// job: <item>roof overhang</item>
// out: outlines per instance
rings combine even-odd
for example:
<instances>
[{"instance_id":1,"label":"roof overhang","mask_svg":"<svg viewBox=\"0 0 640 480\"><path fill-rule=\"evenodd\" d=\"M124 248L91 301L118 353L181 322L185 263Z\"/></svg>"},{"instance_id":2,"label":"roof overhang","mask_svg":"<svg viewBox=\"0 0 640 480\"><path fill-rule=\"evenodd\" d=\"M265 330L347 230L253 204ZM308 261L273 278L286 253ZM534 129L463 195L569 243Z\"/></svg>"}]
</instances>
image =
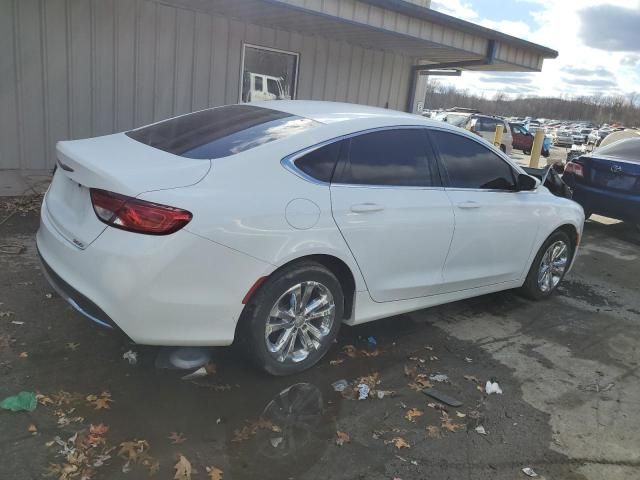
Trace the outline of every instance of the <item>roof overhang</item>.
<instances>
[{"instance_id":1,"label":"roof overhang","mask_svg":"<svg viewBox=\"0 0 640 480\"><path fill-rule=\"evenodd\" d=\"M414 58L416 64L428 65L460 63L459 68L467 70L520 71L540 71L544 58L555 58L558 54L553 50L404 1L394 0L159 0L164 3L179 4L234 18L258 25L343 41L373 49L395 52Z\"/></svg>"}]
</instances>

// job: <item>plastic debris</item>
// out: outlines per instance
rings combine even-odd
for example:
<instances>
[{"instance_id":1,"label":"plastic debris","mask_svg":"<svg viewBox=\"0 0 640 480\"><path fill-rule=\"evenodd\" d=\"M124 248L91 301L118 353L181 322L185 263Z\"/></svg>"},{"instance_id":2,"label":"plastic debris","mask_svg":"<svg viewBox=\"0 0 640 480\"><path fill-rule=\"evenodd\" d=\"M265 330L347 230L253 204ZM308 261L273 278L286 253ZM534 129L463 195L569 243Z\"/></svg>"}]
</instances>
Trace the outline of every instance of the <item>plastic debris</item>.
<instances>
[{"instance_id":1,"label":"plastic debris","mask_svg":"<svg viewBox=\"0 0 640 480\"><path fill-rule=\"evenodd\" d=\"M529 467L526 467L522 469L522 472L526 475L530 477L538 477L538 475L533 469Z\"/></svg>"},{"instance_id":2,"label":"plastic debris","mask_svg":"<svg viewBox=\"0 0 640 480\"><path fill-rule=\"evenodd\" d=\"M340 379L342 380L337 380L336 382L332 383L332 386L335 392L342 392L349 386L349 382L344 379Z\"/></svg>"},{"instance_id":3,"label":"plastic debris","mask_svg":"<svg viewBox=\"0 0 640 480\"><path fill-rule=\"evenodd\" d=\"M48 299L50 299L54 296L50 293L46 293L48 294L45 294L45 297Z\"/></svg>"},{"instance_id":4,"label":"plastic debris","mask_svg":"<svg viewBox=\"0 0 640 480\"><path fill-rule=\"evenodd\" d=\"M207 367L201 367L199 368L193 372L182 377L180 378L183 380L192 380L204 377L208 375L209 375L209 373L206 368Z\"/></svg>"},{"instance_id":5,"label":"plastic debris","mask_svg":"<svg viewBox=\"0 0 640 480\"><path fill-rule=\"evenodd\" d=\"M478 434L485 435L487 435L488 434L484 427L481 425L480 425L476 427L475 430Z\"/></svg>"},{"instance_id":6,"label":"plastic debris","mask_svg":"<svg viewBox=\"0 0 640 480\"><path fill-rule=\"evenodd\" d=\"M375 337L371 336L369 336L367 340L369 345L371 346L375 346L377 345L377 341L376 341Z\"/></svg>"},{"instance_id":7,"label":"plastic debris","mask_svg":"<svg viewBox=\"0 0 640 480\"><path fill-rule=\"evenodd\" d=\"M359 397L358 395L358 400L366 400L368 397L370 391L370 387L366 384L362 383L362 384L357 385Z\"/></svg>"},{"instance_id":8,"label":"plastic debris","mask_svg":"<svg viewBox=\"0 0 640 480\"><path fill-rule=\"evenodd\" d=\"M384 390L376 390L375 393L378 399L382 399L386 396L393 396L395 392L394 391Z\"/></svg>"},{"instance_id":9,"label":"plastic debris","mask_svg":"<svg viewBox=\"0 0 640 480\"><path fill-rule=\"evenodd\" d=\"M472 361L472 358L468 357L465 357L464 359L466 363L472 363L473 359Z\"/></svg>"},{"instance_id":10,"label":"plastic debris","mask_svg":"<svg viewBox=\"0 0 640 480\"><path fill-rule=\"evenodd\" d=\"M270 442L273 448L276 448L283 442L284 438L282 437L276 437L270 439Z\"/></svg>"},{"instance_id":11,"label":"plastic debris","mask_svg":"<svg viewBox=\"0 0 640 480\"><path fill-rule=\"evenodd\" d=\"M11 324L18 325L22 325L26 322L22 321L18 321L14 320L15 321L11 321Z\"/></svg>"},{"instance_id":12,"label":"plastic debris","mask_svg":"<svg viewBox=\"0 0 640 480\"><path fill-rule=\"evenodd\" d=\"M429 380L435 382L444 383L449 381L448 375L439 373L436 373L429 376Z\"/></svg>"},{"instance_id":13,"label":"plastic debris","mask_svg":"<svg viewBox=\"0 0 640 480\"><path fill-rule=\"evenodd\" d=\"M7 410L16 411L34 411L37 405L37 401L36 394L33 392L20 391L17 395L13 396L9 396L0 402L0 408Z\"/></svg>"},{"instance_id":14,"label":"plastic debris","mask_svg":"<svg viewBox=\"0 0 640 480\"><path fill-rule=\"evenodd\" d=\"M137 353L131 350L125 352L122 357L125 361L126 359L130 365L134 365L137 364Z\"/></svg>"},{"instance_id":15,"label":"plastic debris","mask_svg":"<svg viewBox=\"0 0 640 480\"><path fill-rule=\"evenodd\" d=\"M463 405L464 403L436 389L429 388L424 390L423 389L423 393L441 402L454 407L458 407Z\"/></svg>"},{"instance_id":16,"label":"plastic debris","mask_svg":"<svg viewBox=\"0 0 640 480\"><path fill-rule=\"evenodd\" d=\"M502 394L503 392L498 383L495 379L492 379L487 381L485 387L485 392L489 395L493 393Z\"/></svg>"}]
</instances>

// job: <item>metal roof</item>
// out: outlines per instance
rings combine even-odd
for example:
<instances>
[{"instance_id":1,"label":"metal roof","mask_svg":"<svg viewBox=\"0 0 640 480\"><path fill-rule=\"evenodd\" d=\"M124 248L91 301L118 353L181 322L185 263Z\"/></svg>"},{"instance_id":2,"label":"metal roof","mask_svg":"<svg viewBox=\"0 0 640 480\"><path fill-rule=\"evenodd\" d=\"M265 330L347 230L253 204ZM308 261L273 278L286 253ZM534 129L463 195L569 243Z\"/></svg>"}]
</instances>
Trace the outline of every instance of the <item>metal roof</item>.
<instances>
[{"instance_id":1,"label":"metal roof","mask_svg":"<svg viewBox=\"0 0 640 480\"><path fill-rule=\"evenodd\" d=\"M480 35L490 39L505 41L513 45L536 51L545 58L557 58L558 52L550 48L494 30L425 7L403 0L360 0L378 7L396 11L411 17L426 20L435 23L452 26L462 31Z\"/></svg>"},{"instance_id":2,"label":"metal roof","mask_svg":"<svg viewBox=\"0 0 640 480\"><path fill-rule=\"evenodd\" d=\"M470 62L464 69L469 70L540 71L544 58L555 58L558 52L539 45L401 0L158 0L165 3L186 5L262 26L341 41L371 49L390 51L414 58L417 64L434 64L456 62Z\"/></svg>"}]
</instances>

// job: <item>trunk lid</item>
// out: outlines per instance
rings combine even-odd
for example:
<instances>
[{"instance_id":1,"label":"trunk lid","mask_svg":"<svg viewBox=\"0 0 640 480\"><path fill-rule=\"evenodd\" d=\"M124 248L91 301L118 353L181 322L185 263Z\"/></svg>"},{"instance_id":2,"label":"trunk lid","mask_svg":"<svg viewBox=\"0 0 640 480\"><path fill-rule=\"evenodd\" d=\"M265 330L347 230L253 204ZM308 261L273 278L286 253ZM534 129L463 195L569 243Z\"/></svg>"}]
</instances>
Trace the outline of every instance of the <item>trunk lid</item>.
<instances>
[{"instance_id":1,"label":"trunk lid","mask_svg":"<svg viewBox=\"0 0 640 480\"><path fill-rule=\"evenodd\" d=\"M585 178L586 183L605 189L626 192L633 192L640 193L640 164L611 157L604 156L600 157L583 157L583 165L586 167Z\"/></svg>"},{"instance_id":2,"label":"trunk lid","mask_svg":"<svg viewBox=\"0 0 640 480\"><path fill-rule=\"evenodd\" d=\"M211 166L211 160L190 159L170 154L146 145L130 138L123 133L90 139L58 142L57 147L57 169L46 196L47 215L57 230L64 238L77 247L83 249L89 246L105 229L106 225L99 220L94 212L89 192L90 188L98 188L134 197L148 191L184 187L197 183L207 174Z\"/></svg>"}]
</instances>

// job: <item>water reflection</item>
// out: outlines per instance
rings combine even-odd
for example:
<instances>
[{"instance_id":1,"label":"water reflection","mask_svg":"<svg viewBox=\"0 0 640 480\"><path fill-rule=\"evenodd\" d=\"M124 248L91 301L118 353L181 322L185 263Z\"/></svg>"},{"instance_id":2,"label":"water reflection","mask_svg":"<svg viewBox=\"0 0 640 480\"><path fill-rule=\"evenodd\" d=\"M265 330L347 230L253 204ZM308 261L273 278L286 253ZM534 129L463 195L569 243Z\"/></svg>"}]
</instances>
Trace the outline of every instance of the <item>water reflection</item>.
<instances>
[{"instance_id":1,"label":"water reflection","mask_svg":"<svg viewBox=\"0 0 640 480\"><path fill-rule=\"evenodd\" d=\"M255 435L245 441L237 442L238 430L227 434L227 449L231 462L233 478L287 478L302 474L319 460L335 432L334 416L328 413L321 390L311 383L296 383L277 393L264 407L260 415Z\"/></svg>"}]
</instances>

